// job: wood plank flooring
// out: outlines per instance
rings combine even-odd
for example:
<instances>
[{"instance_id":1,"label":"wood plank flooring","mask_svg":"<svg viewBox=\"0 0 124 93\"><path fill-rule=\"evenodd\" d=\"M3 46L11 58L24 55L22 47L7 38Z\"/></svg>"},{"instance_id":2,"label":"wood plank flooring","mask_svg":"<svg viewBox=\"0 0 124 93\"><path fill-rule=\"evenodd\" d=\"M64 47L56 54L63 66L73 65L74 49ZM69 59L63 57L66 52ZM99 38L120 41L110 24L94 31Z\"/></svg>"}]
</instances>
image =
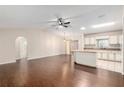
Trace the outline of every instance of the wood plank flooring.
<instances>
[{"instance_id":1,"label":"wood plank flooring","mask_svg":"<svg viewBox=\"0 0 124 93\"><path fill-rule=\"evenodd\" d=\"M124 77L119 73L114 72L101 69L90 68L85 66L78 65L71 62L71 57L66 55L58 55L60 56L56 56L38 59L27 61L24 59L19 62L10 64L0 65L0 86L3 87L24 87L22 86L29 87L88 87L86 86L91 87L113 87L113 86L120 87L124 86Z\"/></svg>"}]
</instances>

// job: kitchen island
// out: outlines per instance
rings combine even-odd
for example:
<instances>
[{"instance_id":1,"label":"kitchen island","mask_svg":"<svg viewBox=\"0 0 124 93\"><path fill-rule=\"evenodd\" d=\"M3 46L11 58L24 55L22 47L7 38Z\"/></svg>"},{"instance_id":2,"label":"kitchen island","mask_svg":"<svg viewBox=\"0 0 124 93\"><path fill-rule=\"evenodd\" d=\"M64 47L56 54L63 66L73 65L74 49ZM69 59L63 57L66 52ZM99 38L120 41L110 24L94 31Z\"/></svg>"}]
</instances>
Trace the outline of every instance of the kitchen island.
<instances>
[{"instance_id":1,"label":"kitchen island","mask_svg":"<svg viewBox=\"0 0 124 93\"><path fill-rule=\"evenodd\" d=\"M84 49L84 51L77 50L73 51L72 51L71 55L72 53L72 62L76 62L78 64L84 65L92 67L96 67L96 60L97 60L96 56L96 52L89 51L85 51Z\"/></svg>"}]
</instances>

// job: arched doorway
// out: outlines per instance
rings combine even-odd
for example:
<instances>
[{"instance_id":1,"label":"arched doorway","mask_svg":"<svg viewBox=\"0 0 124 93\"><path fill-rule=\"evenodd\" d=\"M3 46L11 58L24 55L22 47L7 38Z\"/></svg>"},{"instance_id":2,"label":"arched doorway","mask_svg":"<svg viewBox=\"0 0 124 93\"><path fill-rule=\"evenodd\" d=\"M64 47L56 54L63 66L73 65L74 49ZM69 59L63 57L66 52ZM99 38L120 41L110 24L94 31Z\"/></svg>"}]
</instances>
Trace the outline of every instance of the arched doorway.
<instances>
[{"instance_id":1,"label":"arched doorway","mask_svg":"<svg viewBox=\"0 0 124 93\"><path fill-rule=\"evenodd\" d=\"M15 44L16 42L15 47L16 45L16 60L18 60L22 59L27 58L27 42L26 38L22 37L17 37Z\"/></svg>"}]
</instances>

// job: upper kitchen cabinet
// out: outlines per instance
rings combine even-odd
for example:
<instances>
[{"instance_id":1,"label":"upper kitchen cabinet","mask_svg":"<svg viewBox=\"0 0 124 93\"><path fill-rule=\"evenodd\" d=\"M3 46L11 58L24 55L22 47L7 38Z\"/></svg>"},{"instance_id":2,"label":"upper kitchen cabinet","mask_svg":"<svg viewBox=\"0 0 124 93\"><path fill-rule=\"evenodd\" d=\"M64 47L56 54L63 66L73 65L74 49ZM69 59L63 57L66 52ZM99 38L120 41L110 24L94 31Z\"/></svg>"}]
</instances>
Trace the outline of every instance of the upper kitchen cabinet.
<instances>
[{"instance_id":1,"label":"upper kitchen cabinet","mask_svg":"<svg viewBox=\"0 0 124 93\"><path fill-rule=\"evenodd\" d=\"M109 39L109 44L118 44L118 36L114 35L112 36L110 36Z\"/></svg>"},{"instance_id":2,"label":"upper kitchen cabinet","mask_svg":"<svg viewBox=\"0 0 124 93\"><path fill-rule=\"evenodd\" d=\"M119 35L119 38L118 38L120 46L122 43L122 35Z\"/></svg>"},{"instance_id":3,"label":"upper kitchen cabinet","mask_svg":"<svg viewBox=\"0 0 124 93\"><path fill-rule=\"evenodd\" d=\"M86 48L113 48L117 49L121 48L122 40L122 31L112 31L114 32L110 31L112 32L105 32L90 34L84 34L84 43Z\"/></svg>"},{"instance_id":4,"label":"upper kitchen cabinet","mask_svg":"<svg viewBox=\"0 0 124 93\"><path fill-rule=\"evenodd\" d=\"M90 38L85 38L85 45L89 45L90 43Z\"/></svg>"},{"instance_id":5,"label":"upper kitchen cabinet","mask_svg":"<svg viewBox=\"0 0 124 93\"><path fill-rule=\"evenodd\" d=\"M96 45L96 39L97 38L93 37L91 38L90 39L90 44L92 45Z\"/></svg>"},{"instance_id":6,"label":"upper kitchen cabinet","mask_svg":"<svg viewBox=\"0 0 124 93\"><path fill-rule=\"evenodd\" d=\"M96 43L96 38L94 37L86 37L85 40L85 45L95 45Z\"/></svg>"},{"instance_id":7,"label":"upper kitchen cabinet","mask_svg":"<svg viewBox=\"0 0 124 93\"><path fill-rule=\"evenodd\" d=\"M122 35L113 35L115 36L110 36L109 40L109 44L121 44L122 42Z\"/></svg>"}]
</instances>

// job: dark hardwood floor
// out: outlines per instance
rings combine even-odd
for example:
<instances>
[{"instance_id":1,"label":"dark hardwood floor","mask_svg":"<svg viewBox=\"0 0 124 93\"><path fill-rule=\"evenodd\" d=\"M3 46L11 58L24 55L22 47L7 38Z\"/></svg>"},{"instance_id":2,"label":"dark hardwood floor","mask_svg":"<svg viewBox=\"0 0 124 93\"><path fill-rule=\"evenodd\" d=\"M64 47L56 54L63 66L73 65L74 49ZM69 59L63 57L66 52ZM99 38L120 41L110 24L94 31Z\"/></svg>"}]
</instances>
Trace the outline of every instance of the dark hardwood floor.
<instances>
[{"instance_id":1,"label":"dark hardwood floor","mask_svg":"<svg viewBox=\"0 0 124 93\"><path fill-rule=\"evenodd\" d=\"M39 59L38 59L27 61L24 59L19 62L10 64L0 65L0 86L4 87L5 86L17 87L22 86L32 87L30 86L37 87L42 87L40 86L47 87L64 87L68 86L71 87L96 86L100 87L101 86L105 87L112 86L110 87L115 86L120 87L124 86L124 78L121 74L114 72L109 71L101 69L90 68L85 66L83 66L76 64L71 63L71 61L70 56L62 55L58 56L56 56Z\"/></svg>"}]
</instances>

